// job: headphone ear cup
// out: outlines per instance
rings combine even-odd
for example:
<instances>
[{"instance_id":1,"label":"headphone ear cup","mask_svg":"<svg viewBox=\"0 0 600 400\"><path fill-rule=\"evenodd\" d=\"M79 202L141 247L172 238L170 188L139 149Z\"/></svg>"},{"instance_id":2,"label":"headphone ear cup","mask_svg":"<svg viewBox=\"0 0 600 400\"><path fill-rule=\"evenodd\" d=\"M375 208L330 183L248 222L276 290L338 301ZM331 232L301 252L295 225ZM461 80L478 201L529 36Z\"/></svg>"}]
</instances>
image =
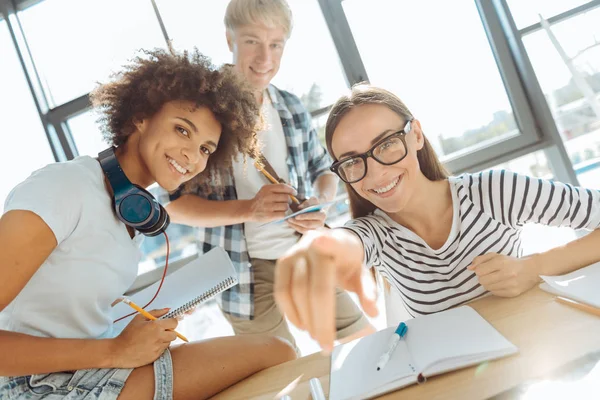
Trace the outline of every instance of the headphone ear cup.
<instances>
[{"instance_id":1,"label":"headphone ear cup","mask_svg":"<svg viewBox=\"0 0 600 400\"><path fill-rule=\"evenodd\" d=\"M123 171L116 157L114 147L111 147L99 153L98 158L101 168L113 191L113 208L118 219L128 226L147 236L155 236L165 231L170 223L169 217L165 209L159 204L151 193L138 185L132 184Z\"/></svg>"},{"instance_id":2,"label":"headphone ear cup","mask_svg":"<svg viewBox=\"0 0 600 400\"><path fill-rule=\"evenodd\" d=\"M151 237L157 236L162 233L166 230L170 223L170 218L168 214L164 208L160 205L158 205L159 209L158 214L158 219L156 223L150 226L137 228L138 231L146 236Z\"/></svg>"},{"instance_id":3,"label":"headphone ear cup","mask_svg":"<svg viewBox=\"0 0 600 400\"><path fill-rule=\"evenodd\" d=\"M154 210L155 216L146 225L135 227L139 232L150 237L157 236L165 231L170 223L170 219L168 214L164 208L156 200L152 194L145 189L137 185L134 185L139 192L139 194L144 196L152 203L152 207Z\"/></svg>"}]
</instances>

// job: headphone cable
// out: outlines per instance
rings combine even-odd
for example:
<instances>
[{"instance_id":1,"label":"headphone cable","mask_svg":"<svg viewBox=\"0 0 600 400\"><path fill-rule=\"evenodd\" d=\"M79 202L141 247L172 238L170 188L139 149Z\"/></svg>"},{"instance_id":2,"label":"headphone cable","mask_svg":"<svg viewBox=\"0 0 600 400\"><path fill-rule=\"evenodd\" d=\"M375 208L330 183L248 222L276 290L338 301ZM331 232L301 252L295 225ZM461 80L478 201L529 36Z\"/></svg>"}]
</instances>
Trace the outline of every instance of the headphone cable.
<instances>
[{"instance_id":1,"label":"headphone cable","mask_svg":"<svg viewBox=\"0 0 600 400\"><path fill-rule=\"evenodd\" d=\"M142 307L144 310L155 300L161 289L165 279L168 267L169 256L170 252L170 245L168 236L166 232L167 231L163 231L163 235L165 236L167 250L164 269L160 283L155 294L152 298L147 304ZM112 323L115 323L138 313L135 311L131 313L117 319Z\"/></svg>"}]
</instances>

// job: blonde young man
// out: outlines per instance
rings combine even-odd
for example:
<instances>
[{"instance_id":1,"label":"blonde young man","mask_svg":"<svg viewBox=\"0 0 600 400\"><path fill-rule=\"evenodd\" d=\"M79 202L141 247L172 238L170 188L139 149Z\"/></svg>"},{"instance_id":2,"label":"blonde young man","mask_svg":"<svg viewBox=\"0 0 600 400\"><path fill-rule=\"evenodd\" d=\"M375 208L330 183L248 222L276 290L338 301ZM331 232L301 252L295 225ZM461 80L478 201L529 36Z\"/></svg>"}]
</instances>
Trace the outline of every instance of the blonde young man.
<instances>
[{"instance_id":1,"label":"blonde young man","mask_svg":"<svg viewBox=\"0 0 600 400\"><path fill-rule=\"evenodd\" d=\"M300 234L323 226L326 216L323 212L305 214L284 224L277 224L262 228L260 224L282 218L288 210L289 195L307 199L301 207L328 201L334 198L337 188L337 177L327 170L332 161L320 144L316 132L312 129L310 116L297 97L270 84L279 69L281 58L292 28L292 13L285 0L232 0L228 5L225 17L226 37L236 70L254 87L257 101L261 104L267 128L259 134L263 154L280 177L290 184L272 184L254 168L252 158L245 166L241 159L230 169L222 172L220 178L224 190L222 194L205 195L211 192L202 187L192 192L179 192L172 194L166 207L174 222L198 227L202 253L216 246L225 247L240 274L240 284L224 293L219 300L221 308L236 334L267 334L285 338L295 345L295 341L284 318L275 304L273 296L274 269L276 260L298 241ZM340 290L336 293L337 307L336 327L338 339L348 340L375 331L367 319L346 293Z\"/></svg>"}]
</instances>

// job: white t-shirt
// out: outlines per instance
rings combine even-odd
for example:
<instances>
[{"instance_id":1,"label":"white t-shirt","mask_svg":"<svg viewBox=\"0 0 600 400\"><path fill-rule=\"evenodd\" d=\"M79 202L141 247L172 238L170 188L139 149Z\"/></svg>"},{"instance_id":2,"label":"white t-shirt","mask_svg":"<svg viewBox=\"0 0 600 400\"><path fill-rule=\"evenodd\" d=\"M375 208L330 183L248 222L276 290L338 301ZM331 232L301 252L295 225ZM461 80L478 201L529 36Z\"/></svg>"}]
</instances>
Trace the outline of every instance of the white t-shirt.
<instances>
[{"instance_id":1,"label":"white t-shirt","mask_svg":"<svg viewBox=\"0 0 600 400\"><path fill-rule=\"evenodd\" d=\"M12 190L5 203L5 212L13 210L29 210L41 217L54 233L58 245L17 296L0 314L0 329L44 337L69 338L104 338L112 336L111 303L125 292L136 279L139 257L139 235L131 239L124 224L117 218L112 209L112 200L105 187L104 176L99 163L91 157L84 156L68 162L51 164L35 172L27 179Z\"/></svg>"},{"instance_id":2,"label":"white t-shirt","mask_svg":"<svg viewBox=\"0 0 600 400\"><path fill-rule=\"evenodd\" d=\"M257 258L273 260L281 256L299 240L294 229L285 223L270 225L261 229L262 222L245 222L244 228L248 251L251 258ZM274 107L267 92L264 92L262 110L267 124L266 130L259 132L259 138L262 152L280 178L288 182L290 177L286 161L288 157L288 150L284 132L278 112ZM233 169L237 198L241 200L254 198L262 186L270 183L254 166L254 159L248 158L246 167L241 159L233 163Z\"/></svg>"}]
</instances>

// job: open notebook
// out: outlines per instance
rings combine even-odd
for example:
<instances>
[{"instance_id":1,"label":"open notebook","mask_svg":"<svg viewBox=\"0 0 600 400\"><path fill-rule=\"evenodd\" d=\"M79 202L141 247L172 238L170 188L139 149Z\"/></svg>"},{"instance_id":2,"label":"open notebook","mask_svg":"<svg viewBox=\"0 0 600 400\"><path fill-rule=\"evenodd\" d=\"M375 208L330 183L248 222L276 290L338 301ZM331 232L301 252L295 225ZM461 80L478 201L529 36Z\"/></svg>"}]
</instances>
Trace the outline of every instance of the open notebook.
<instances>
[{"instance_id":1,"label":"open notebook","mask_svg":"<svg viewBox=\"0 0 600 400\"><path fill-rule=\"evenodd\" d=\"M214 248L205 254L185 265L176 271L166 276L162 287L156 299L148 306L147 310L166 308L171 308L170 312L161 318L177 317L238 283L237 274L227 253L221 248ZM159 281L137 292L129 297L133 302L142 307L152 299L161 281ZM112 311L113 319L117 319L134 311L131 307L123 303L119 303L114 306ZM113 335L121 332L134 316L134 315L113 324Z\"/></svg>"},{"instance_id":2,"label":"open notebook","mask_svg":"<svg viewBox=\"0 0 600 400\"><path fill-rule=\"evenodd\" d=\"M518 349L497 331L471 307L464 306L453 309L412 319L405 322L408 328L405 338L400 341L386 366L377 372L376 365L396 327L392 327L343 345L336 346L332 354L329 398L338 400L371 398L417 383L420 373L425 378L516 353Z\"/></svg>"},{"instance_id":3,"label":"open notebook","mask_svg":"<svg viewBox=\"0 0 600 400\"><path fill-rule=\"evenodd\" d=\"M541 276L545 283L540 284L540 288L551 293L584 303L594 307L600 308L600 262L561 276Z\"/></svg>"}]
</instances>

